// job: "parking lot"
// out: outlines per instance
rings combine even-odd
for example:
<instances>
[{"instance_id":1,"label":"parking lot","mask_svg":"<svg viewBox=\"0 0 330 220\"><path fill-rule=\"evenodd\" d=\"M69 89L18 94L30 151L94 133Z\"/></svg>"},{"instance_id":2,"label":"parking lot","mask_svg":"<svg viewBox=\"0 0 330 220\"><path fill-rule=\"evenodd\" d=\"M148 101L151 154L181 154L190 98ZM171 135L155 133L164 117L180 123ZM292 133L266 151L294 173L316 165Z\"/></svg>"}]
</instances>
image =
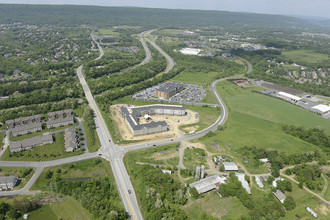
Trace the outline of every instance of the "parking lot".
<instances>
[{"instance_id":1,"label":"parking lot","mask_svg":"<svg viewBox=\"0 0 330 220\"><path fill-rule=\"evenodd\" d=\"M181 85L185 88L185 89L178 93L177 93L169 98L170 99L165 99L160 97L156 97L155 94L156 90L165 85L166 85L166 82L165 82L149 88L133 95L132 94L132 98L137 100L152 101L180 104L196 104L206 96L206 92L203 87L199 85L189 84L177 83Z\"/></svg>"}]
</instances>

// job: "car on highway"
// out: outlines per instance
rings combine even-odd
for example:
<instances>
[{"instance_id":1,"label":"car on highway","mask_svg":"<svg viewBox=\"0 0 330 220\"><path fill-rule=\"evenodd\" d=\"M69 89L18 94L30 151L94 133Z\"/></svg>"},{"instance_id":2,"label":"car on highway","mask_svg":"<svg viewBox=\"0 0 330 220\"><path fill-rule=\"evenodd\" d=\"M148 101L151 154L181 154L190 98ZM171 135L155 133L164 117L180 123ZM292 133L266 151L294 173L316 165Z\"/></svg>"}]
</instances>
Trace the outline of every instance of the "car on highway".
<instances>
[{"instance_id":1,"label":"car on highway","mask_svg":"<svg viewBox=\"0 0 330 220\"><path fill-rule=\"evenodd\" d=\"M131 190L128 190L128 194L131 194Z\"/></svg>"}]
</instances>

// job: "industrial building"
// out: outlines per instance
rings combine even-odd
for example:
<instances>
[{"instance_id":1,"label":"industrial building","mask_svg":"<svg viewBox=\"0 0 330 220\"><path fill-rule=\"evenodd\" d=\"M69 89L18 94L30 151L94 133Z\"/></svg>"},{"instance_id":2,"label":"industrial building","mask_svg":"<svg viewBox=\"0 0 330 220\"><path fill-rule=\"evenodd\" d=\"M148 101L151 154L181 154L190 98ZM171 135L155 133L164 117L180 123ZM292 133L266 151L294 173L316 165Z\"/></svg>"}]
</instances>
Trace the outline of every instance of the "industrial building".
<instances>
[{"instance_id":1,"label":"industrial building","mask_svg":"<svg viewBox=\"0 0 330 220\"><path fill-rule=\"evenodd\" d=\"M68 152L72 152L78 148L78 142L77 135L75 129L76 128L69 128L65 129L64 137L65 147L65 151Z\"/></svg>"},{"instance_id":2,"label":"industrial building","mask_svg":"<svg viewBox=\"0 0 330 220\"><path fill-rule=\"evenodd\" d=\"M283 98L289 101L296 102L301 100L302 98L299 97L285 92L278 92L278 95Z\"/></svg>"},{"instance_id":3,"label":"industrial building","mask_svg":"<svg viewBox=\"0 0 330 220\"><path fill-rule=\"evenodd\" d=\"M286 197L280 190L276 190L276 192L272 192L275 197L282 203L284 203L284 201L286 198Z\"/></svg>"},{"instance_id":4,"label":"industrial building","mask_svg":"<svg viewBox=\"0 0 330 220\"><path fill-rule=\"evenodd\" d=\"M250 190L248 182L245 180L245 174L243 173L235 173L235 174L240 182L241 182L242 186L248 193L249 194L251 194L251 190Z\"/></svg>"},{"instance_id":5,"label":"industrial building","mask_svg":"<svg viewBox=\"0 0 330 220\"><path fill-rule=\"evenodd\" d=\"M173 115L182 116L186 114L184 106L159 105L151 105L149 106L137 107L133 108L129 108L122 106L121 109L121 113L124 119L127 126L134 136L146 135L156 133L163 132L168 130L168 126L166 122L162 121L156 122L152 121L146 124L139 124L139 117L147 115Z\"/></svg>"},{"instance_id":6,"label":"industrial building","mask_svg":"<svg viewBox=\"0 0 330 220\"><path fill-rule=\"evenodd\" d=\"M225 171L238 171L238 166L233 162L222 162L222 163L224 167Z\"/></svg>"},{"instance_id":7,"label":"industrial building","mask_svg":"<svg viewBox=\"0 0 330 220\"><path fill-rule=\"evenodd\" d=\"M32 138L22 140L22 141L11 142L9 147L11 152L19 152L24 150L28 150L33 148L37 146L42 146L44 145L53 143L53 139L52 135L48 134L50 135L37 136Z\"/></svg>"},{"instance_id":8,"label":"industrial building","mask_svg":"<svg viewBox=\"0 0 330 220\"><path fill-rule=\"evenodd\" d=\"M314 110L314 111L323 115L329 113L330 111L330 107L326 105L322 104L318 104L320 105L317 105L310 108Z\"/></svg>"},{"instance_id":9,"label":"industrial building","mask_svg":"<svg viewBox=\"0 0 330 220\"><path fill-rule=\"evenodd\" d=\"M201 49L188 48L184 48L180 50L181 53L185 55L198 55L201 51Z\"/></svg>"},{"instance_id":10,"label":"industrial building","mask_svg":"<svg viewBox=\"0 0 330 220\"><path fill-rule=\"evenodd\" d=\"M16 186L17 182L17 177L15 176L3 176L1 177L0 178L0 191L4 191L11 190Z\"/></svg>"},{"instance_id":11,"label":"industrial building","mask_svg":"<svg viewBox=\"0 0 330 220\"><path fill-rule=\"evenodd\" d=\"M164 83L164 84L157 89L156 88L155 95L155 96L160 97L166 99L167 99L180 92L184 89L184 88L183 84L179 83Z\"/></svg>"},{"instance_id":12,"label":"industrial building","mask_svg":"<svg viewBox=\"0 0 330 220\"><path fill-rule=\"evenodd\" d=\"M199 194L205 193L211 190L216 189L218 190L220 185L222 184L226 184L226 177L221 177L218 175L213 175L190 184L189 186L192 188L194 186Z\"/></svg>"}]
</instances>

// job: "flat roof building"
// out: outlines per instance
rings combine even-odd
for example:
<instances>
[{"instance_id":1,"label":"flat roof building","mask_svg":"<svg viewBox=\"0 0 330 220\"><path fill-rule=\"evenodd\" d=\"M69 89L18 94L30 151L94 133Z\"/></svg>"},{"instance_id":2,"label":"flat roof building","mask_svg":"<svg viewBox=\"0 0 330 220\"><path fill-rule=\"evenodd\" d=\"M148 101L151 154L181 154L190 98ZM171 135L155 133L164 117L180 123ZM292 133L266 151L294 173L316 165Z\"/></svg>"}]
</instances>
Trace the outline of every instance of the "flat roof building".
<instances>
[{"instance_id":1,"label":"flat roof building","mask_svg":"<svg viewBox=\"0 0 330 220\"><path fill-rule=\"evenodd\" d=\"M156 96L161 97L165 99L167 99L180 92L184 89L184 88L183 84L177 83L165 83L157 89L156 88L155 95Z\"/></svg>"},{"instance_id":2,"label":"flat roof building","mask_svg":"<svg viewBox=\"0 0 330 220\"><path fill-rule=\"evenodd\" d=\"M302 98L299 97L285 92L278 92L278 93L280 96L295 102L300 101Z\"/></svg>"},{"instance_id":3,"label":"flat roof building","mask_svg":"<svg viewBox=\"0 0 330 220\"><path fill-rule=\"evenodd\" d=\"M276 190L276 192L273 192L273 195L282 203L284 203L284 201L286 198L286 197L280 190Z\"/></svg>"},{"instance_id":4,"label":"flat roof building","mask_svg":"<svg viewBox=\"0 0 330 220\"><path fill-rule=\"evenodd\" d=\"M198 55L201 51L201 49L188 48L184 48L180 50L181 53L185 55Z\"/></svg>"},{"instance_id":5,"label":"flat roof building","mask_svg":"<svg viewBox=\"0 0 330 220\"><path fill-rule=\"evenodd\" d=\"M233 162L222 162L222 163L224 167L225 171L238 171L238 166Z\"/></svg>"},{"instance_id":6,"label":"flat roof building","mask_svg":"<svg viewBox=\"0 0 330 220\"><path fill-rule=\"evenodd\" d=\"M330 111L330 106L324 105L325 104L321 104L311 107L313 109L317 112L323 115L329 113Z\"/></svg>"},{"instance_id":7,"label":"flat roof building","mask_svg":"<svg viewBox=\"0 0 330 220\"><path fill-rule=\"evenodd\" d=\"M11 190L16 186L17 182L17 177L15 176L1 176L0 179L0 191L4 191Z\"/></svg>"},{"instance_id":8,"label":"flat roof building","mask_svg":"<svg viewBox=\"0 0 330 220\"><path fill-rule=\"evenodd\" d=\"M221 177L218 175L213 175L200 180L189 185L191 188L194 187L195 187L199 194L201 194L207 192L211 190L216 189L218 190L220 185L223 184L225 184L226 178L227 177Z\"/></svg>"}]
</instances>

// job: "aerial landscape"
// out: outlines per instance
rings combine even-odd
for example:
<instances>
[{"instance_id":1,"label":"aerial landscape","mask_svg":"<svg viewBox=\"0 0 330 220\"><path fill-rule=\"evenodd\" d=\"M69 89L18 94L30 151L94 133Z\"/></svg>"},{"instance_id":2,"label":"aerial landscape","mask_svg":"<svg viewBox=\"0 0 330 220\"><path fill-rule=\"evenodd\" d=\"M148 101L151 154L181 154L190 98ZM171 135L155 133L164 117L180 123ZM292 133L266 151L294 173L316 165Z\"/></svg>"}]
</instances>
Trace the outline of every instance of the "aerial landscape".
<instances>
[{"instance_id":1,"label":"aerial landscape","mask_svg":"<svg viewBox=\"0 0 330 220\"><path fill-rule=\"evenodd\" d=\"M269 11L262 7L248 7L242 2L242 7L234 8L207 0L205 5L194 0L188 8L170 0L166 6L159 1L134 3L125 0L120 4L95 0L85 5L77 5L77 1L66 2L36 1L21 1L0 1L0 219L20 219L53 220L88 219L181 220L217 220L330 219L330 18L325 10L330 4L316 6L310 0L309 13L297 6L297 11L291 14L276 7ZM287 6L296 1L288 0Z\"/></svg>"}]
</instances>

